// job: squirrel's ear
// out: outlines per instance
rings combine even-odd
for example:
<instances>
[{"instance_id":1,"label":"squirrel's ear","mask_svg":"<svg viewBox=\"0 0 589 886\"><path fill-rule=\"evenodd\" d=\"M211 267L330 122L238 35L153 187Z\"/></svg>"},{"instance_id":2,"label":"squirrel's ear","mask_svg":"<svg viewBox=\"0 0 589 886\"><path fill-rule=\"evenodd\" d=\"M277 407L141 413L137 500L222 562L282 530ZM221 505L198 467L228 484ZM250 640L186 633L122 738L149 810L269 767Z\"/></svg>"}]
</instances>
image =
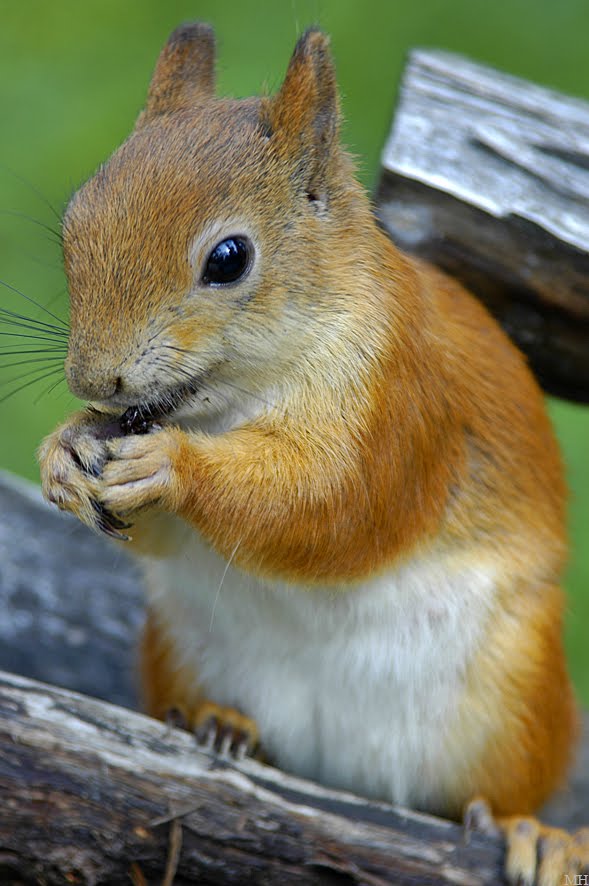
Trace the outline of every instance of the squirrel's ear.
<instances>
[{"instance_id":1,"label":"squirrel's ear","mask_svg":"<svg viewBox=\"0 0 589 886\"><path fill-rule=\"evenodd\" d=\"M146 105L138 121L139 126L158 115L185 107L214 95L215 79L215 39L212 27L204 23L197 22L182 25L172 32L158 59L150 85Z\"/></svg>"},{"instance_id":2,"label":"squirrel's ear","mask_svg":"<svg viewBox=\"0 0 589 886\"><path fill-rule=\"evenodd\" d=\"M283 85L277 95L267 100L263 107L264 122L269 132L285 144L286 150L297 164L297 173L306 178L304 184L310 199L325 200L330 165L338 143L340 116L335 70L329 49L329 39L320 31L311 28L300 38L292 55Z\"/></svg>"}]
</instances>

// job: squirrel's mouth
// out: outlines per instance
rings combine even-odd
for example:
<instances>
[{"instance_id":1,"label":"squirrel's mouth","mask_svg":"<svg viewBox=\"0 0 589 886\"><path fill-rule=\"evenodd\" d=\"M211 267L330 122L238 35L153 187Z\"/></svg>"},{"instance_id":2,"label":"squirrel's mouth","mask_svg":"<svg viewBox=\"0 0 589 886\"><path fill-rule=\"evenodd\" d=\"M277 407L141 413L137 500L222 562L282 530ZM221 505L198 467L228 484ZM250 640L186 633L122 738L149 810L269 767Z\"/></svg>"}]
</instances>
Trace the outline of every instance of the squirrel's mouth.
<instances>
[{"instance_id":1,"label":"squirrel's mouth","mask_svg":"<svg viewBox=\"0 0 589 886\"><path fill-rule=\"evenodd\" d=\"M151 430L152 426L168 416L197 394L200 385L195 381L177 387L166 391L151 400L128 407L119 420L120 427L123 434L142 434L147 433Z\"/></svg>"}]
</instances>

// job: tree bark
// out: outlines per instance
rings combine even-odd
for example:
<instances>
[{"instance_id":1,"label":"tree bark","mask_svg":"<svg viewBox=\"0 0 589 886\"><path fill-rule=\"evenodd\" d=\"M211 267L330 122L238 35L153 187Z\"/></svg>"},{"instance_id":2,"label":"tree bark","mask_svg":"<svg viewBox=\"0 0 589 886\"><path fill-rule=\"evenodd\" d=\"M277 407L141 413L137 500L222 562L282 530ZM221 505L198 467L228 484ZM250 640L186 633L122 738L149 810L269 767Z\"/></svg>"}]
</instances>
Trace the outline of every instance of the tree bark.
<instances>
[{"instance_id":1,"label":"tree bark","mask_svg":"<svg viewBox=\"0 0 589 886\"><path fill-rule=\"evenodd\" d=\"M409 56L390 136L382 155L382 173L377 195L377 212L384 227L401 247L432 262L460 279L481 298L527 356L545 390L573 400L589 403L589 104L532 84L445 52L416 50Z\"/></svg>"},{"instance_id":2,"label":"tree bark","mask_svg":"<svg viewBox=\"0 0 589 886\"><path fill-rule=\"evenodd\" d=\"M502 847L499 842L473 834L467 846L463 829L456 824L334 792L249 760L238 763L199 750L190 734L115 706L0 671L0 796L4 799L0 816L0 878L1 882L107 884L156 882L214 884L373 884L495 884L501 882Z\"/></svg>"}]
</instances>

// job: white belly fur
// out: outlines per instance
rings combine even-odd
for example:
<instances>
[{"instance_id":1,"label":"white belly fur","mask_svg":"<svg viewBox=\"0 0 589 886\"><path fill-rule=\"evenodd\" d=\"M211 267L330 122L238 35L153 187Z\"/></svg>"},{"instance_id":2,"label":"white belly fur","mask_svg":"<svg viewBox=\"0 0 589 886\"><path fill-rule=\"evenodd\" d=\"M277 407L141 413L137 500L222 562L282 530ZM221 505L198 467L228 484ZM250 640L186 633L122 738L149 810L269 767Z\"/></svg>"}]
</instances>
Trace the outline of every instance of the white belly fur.
<instances>
[{"instance_id":1,"label":"white belly fur","mask_svg":"<svg viewBox=\"0 0 589 886\"><path fill-rule=\"evenodd\" d=\"M492 567L462 565L423 557L348 591L288 586L285 582L260 580L229 565L190 529L177 527L183 538L179 551L168 560L150 559L146 563L151 605L167 625L179 651L179 664L192 666L207 697L219 704L237 707L257 721L264 746L279 767L333 786L407 805L426 807L445 777L444 737L461 698L465 668L476 649L493 601L495 581Z\"/></svg>"}]
</instances>

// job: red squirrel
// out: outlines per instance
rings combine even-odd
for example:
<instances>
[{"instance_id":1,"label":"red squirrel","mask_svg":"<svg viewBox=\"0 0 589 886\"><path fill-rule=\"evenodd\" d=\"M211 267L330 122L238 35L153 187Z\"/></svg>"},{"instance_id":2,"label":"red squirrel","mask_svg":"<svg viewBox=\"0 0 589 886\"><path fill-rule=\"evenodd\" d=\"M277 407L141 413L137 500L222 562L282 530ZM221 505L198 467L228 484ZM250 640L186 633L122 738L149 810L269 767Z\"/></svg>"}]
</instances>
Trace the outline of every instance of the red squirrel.
<instances>
[{"instance_id":1,"label":"red squirrel","mask_svg":"<svg viewBox=\"0 0 589 886\"><path fill-rule=\"evenodd\" d=\"M565 487L559 451L536 383L523 358L480 303L448 275L401 253L380 229L339 138L340 114L335 74L326 36L312 29L299 39L278 94L241 101L215 97L214 38L209 26L193 23L176 29L160 55L143 110L130 137L71 199L63 223L64 260L72 306L66 374L72 392L90 404L42 442L40 458L44 496L94 528L127 540L145 566L150 610L141 646L146 710L159 718L176 709L225 748L262 747L269 760L292 772L365 795L443 815L500 828L508 838L507 873L512 882L554 884L589 862L587 832L572 835L542 827L530 816L566 776L576 732L576 713L562 646L562 573L565 556Z\"/></svg>"}]
</instances>

